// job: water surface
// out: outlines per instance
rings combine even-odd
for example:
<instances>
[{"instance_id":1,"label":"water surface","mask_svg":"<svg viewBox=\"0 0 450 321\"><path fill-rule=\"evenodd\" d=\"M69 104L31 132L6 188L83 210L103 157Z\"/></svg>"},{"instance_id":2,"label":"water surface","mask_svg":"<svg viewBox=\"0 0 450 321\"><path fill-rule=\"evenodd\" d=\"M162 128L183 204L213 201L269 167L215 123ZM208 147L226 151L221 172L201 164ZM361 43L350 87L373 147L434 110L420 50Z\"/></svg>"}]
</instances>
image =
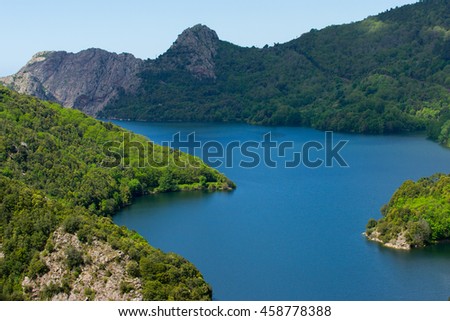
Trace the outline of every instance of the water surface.
<instances>
[{"instance_id":1,"label":"water surface","mask_svg":"<svg viewBox=\"0 0 450 321\"><path fill-rule=\"evenodd\" d=\"M374 136L335 134L335 141L342 139L349 141L341 153L350 167L340 167L309 169L302 166L292 169L282 167L272 168L262 165L252 169L241 168L237 165L241 158L235 152L234 167L219 169L239 186L235 191L211 193L203 192L160 194L142 197L113 217L116 223L138 231L155 247L182 255L195 264L213 288L216 300L447 300L450 295L450 244L443 244L423 249L408 251L391 250L368 241L361 235L369 218L380 218L380 207L386 203L403 181L431 175L437 172L450 172L450 151L420 136ZM248 140L261 141L264 134L271 131L273 139L294 141L298 150L308 140L324 141L324 133L313 129L251 126L240 124L164 124L116 121L119 125L149 137L157 143L170 140L173 134L179 131L184 135L194 132L201 141L214 140L225 144L234 140Z\"/></svg>"}]
</instances>

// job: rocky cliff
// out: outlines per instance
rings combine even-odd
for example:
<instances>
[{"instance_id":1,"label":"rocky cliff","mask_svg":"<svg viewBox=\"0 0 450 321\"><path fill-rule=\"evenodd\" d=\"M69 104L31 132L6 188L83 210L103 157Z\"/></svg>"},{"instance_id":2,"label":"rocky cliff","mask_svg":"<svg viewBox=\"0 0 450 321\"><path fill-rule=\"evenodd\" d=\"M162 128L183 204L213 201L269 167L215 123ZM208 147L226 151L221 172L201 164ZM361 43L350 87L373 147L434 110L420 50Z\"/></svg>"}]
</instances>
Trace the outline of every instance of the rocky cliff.
<instances>
[{"instance_id":1,"label":"rocky cliff","mask_svg":"<svg viewBox=\"0 0 450 321\"><path fill-rule=\"evenodd\" d=\"M129 256L119 250L115 250L105 241L95 240L88 244L83 244L76 235L66 233L60 228L54 232L49 242L52 246L51 251L47 250L40 253L40 258L47 268L46 273L31 278L25 277L22 285L30 300L50 300L57 301L66 300L75 301L96 300L105 301L110 300L119 301L142 300L142 282L138 277L130 276L127 267L132 261ZM72 271L67 269L68 254L73 253L80 253L80 264Z\"/></svg>"},{"instance_id":2,"label":"rocky cliff","mask_svg":"<svg viewBox=\"0 0 450 321\"><path fill-rule=\"evenodd\" d=\"M197 78L200 79L210 78L214 79L216 78L214 57L216 56L219 43L219 39L216 32L203 25L199 24L187 29L180 34L169 50L158 59L156 65L159 70L172 70L179 69L186 70Z\"/></svg>"},{"instance_id":3,"label":"rocky cliff","mask_svg":"<svg viewBox=\"0 0 450 321\"><path fill-rule=\"evenodd\" d=\"M81 110L90 115L96 115L100 111L120 93L132 95L138 93L141 81L138 74L143 71L158 73L164 71L183 70L188 72L198 79L212 79L216 78L215 71L214 56L216 55L219 39L216 32L203 25L199 24L182 32L166 53L156 60L150 60L144 61L126 53L118 54L99 49L89 49L76 53L70 53L63 51L46 51L35 54L29 62L17 73L0 79L1 83L19 92L32 95L42 99L58 102L64 106Z\"/></svg>"},{"instance_id":4,"label":"rocky cliff","mask_svg":"<svg viewBox=\"0 0 450 321\"><path fill-rule=\"evenodd\" d=\"M75 54L63 51L38 53L16 74L0 79L7 86L21 93L33 95L41 99L56 101L67 107L79 109L89 114L95 114L117 95L120 90L127 92L133 92L139 87L139 79L136 74L142 69L143 61L130 54L117 54L98 49L87 49Z\"/></svg>"}]
</instances>

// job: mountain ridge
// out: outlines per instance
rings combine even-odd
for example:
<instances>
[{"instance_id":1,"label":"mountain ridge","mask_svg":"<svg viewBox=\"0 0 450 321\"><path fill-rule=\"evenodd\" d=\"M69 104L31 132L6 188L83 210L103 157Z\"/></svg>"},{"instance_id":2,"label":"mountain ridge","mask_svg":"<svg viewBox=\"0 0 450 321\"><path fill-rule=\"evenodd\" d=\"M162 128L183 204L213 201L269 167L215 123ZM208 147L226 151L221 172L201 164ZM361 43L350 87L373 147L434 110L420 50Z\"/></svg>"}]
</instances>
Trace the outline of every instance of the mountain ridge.
<instances>
[{"instance_id":1,"label":"mountain ridge","mask_svg":"<svg viewBox=\"0 0 450 321\"><path fill-rule=\"evenodd\" d=\"M108 95L102 95L103 91L89 91L88 88L97 88L95 82L83 82L90 86L83 87L76 83L76 73L63 73L64 78L71 79L78 91L69 89L63 82L54 83L51 91L44 81L28 86L28 93L39 97L43 93L50 99L60 99L65 94L72 95L69 106L99 117L151 121L195 121L246 122L251 124L308 126L320 129L373 134L408 132L427 129L430 137L446 145L450 145L450 4L448 0L428 0L386 11L357 22L314 30L285 43L263 48L241 47L219 39L216 32L201 23L183 31L169 49L158 58L140 61L135 69L126 68L131 83L117 76L107 80ZM6 85L24 90L9 78ZM36 62L32 66L41 66L44 62ZM93 68L90 73L96 74L99 69ZM36 75L30 71L29 79Z\"/></svg>"},{"instance_id":2,"label":"mountain ridge","mask_svg":"<svg viewBox=\"0 0 450 321\"><path fill-rule=\"evenodd\" d=\"M46 51L35 54L29 62L17 73L0 79L5 85L21 93L29 94L41 99L55 101L66 107L79 109L89 114L95 114L107 104L121 89L127 91L134 92L140 81L136 74L144 62L128 53L117 54L96 48L91 48L75 53L63 51Z\"/></svg>"}]
</instances>

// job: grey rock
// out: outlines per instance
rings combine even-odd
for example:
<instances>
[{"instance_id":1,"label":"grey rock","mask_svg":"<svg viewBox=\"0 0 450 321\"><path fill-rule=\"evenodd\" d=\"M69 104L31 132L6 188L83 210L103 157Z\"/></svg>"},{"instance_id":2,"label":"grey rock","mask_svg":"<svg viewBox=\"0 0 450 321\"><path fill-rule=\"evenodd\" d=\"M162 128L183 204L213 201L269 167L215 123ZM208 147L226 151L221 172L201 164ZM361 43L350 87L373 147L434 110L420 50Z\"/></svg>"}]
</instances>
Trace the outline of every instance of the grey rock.
<instances>
[{"instance_id":1,"label":"grey rock","mask_svg":"<svg viewBox=\"0 0 450 321\"><path fill-rule=\"evenodd\" d=\"M216 79L214 58L217 53L219 39L215 31L212 30L206 26L199 24L187 29L180 34L177 39L166 53L159 58L158 64L161 69L167 70L180 68L187 70L197 78L202 79L209 78Z\"/></svg>"},{"instance_id":2,"label":"grey rock","mask_svg":"<svg viewBox=\"0 0 450 321\"><path fill-rule=\"evenodd\" d=\"M51 298L45 298L54 301L68 300L73 301L83 301L89 299L103 301L112 300L117 301L142 300L142 281L138 278L129 276L126 269L131 260L129 256L120 251L114 249L106 242L95 239L92 244L85 244L81 243L76 235L68 234L60 228L53 233L52 238L53 242L57 245L52 253L44 251L40 253L40 258L48 266L48 272L33 279L26 276L22 282L22 286L28 290L28 299L33 300L42 300L46 288L52 283L61 286L65 276L70 288L68 292L53 294ZM80 272L76 277L69 271L65 262L66 256L65 251L69 246L73 247L82 252L84 257L90 257L90 260L80 267ZM123 293L120 288L120 284L124 282L129 285L134 289L128 293ZM89 289L93 295L89 298L86 295L86 289Z\"/></svg>"},{"instance_id":3,"label":"grey rock","mask_svg":"<svg viewBox=\"0 0 450 321\"><path fill-rule=\"evenodd\" d=\"M55 101L66 107L75 108L94 116L100 111L120 93L131 94L139 94L141 82L138 74L144 71L157 73L162 71L177 70L187 71L194 77L198 79L216 79L214 58L219 44L219 39L216 32L203 25L198 24L181 33L168 51L155 60L148 60L144 61L126 53L118 54L92 48L75 53L70 53L63 51L46 51L35 54L29 62L17 73L0 79L1 83L21 93L32 95L41 99Z\"/></svg>"},{"instance_id":4,"label":"grey rock","mask_svg":"<svg viewBox=\"0 0 450 321\"><path fill-rule=\"evenodd\" d=\"M130 54L117 54L98 49L87 49L75 54L63 51L51 52L42 52L35 54L29 62L16 74L4 78L0 78L0 82L21 93L29 94L42 99L50 100L60 103L64 106L79 109L89 114L95 115L101 109L122 90L126 92L132 92L138 88L140 81L136 74L142 69L143 61Z\"/></svg>"}]
</instances>

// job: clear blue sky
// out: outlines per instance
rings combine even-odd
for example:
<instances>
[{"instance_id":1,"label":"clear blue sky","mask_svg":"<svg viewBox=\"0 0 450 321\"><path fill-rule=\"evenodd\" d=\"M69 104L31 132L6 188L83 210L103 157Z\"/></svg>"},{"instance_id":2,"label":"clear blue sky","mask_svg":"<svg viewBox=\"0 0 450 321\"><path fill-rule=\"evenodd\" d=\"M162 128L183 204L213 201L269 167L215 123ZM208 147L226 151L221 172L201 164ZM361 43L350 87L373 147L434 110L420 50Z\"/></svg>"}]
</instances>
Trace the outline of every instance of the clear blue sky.
<instances>
[{"instance_id":1,"label":"clear blue sky","mask_svg":"<svg viewBox=\"0 0 450 321\"><path fill-rule=\"evenodd\" d=\"M243 46L253 46L261 47L267 44L282 43L297 37L313 28L320 29L328 25L347 23L360 20L390 8L416 2L416 0L236 0L211 1L201 0L168 0L162 1L140 0L82 0L74 1L52 0L1 0L1 26L0 77L17 72L36 52L46 50L61 50L76 52L87 48L96 47L119 53L128 52L140 58L154 58L166 51L184 29L199 23L205 24L216 31L221 39Z\"/></svg>"}]
</instances>

